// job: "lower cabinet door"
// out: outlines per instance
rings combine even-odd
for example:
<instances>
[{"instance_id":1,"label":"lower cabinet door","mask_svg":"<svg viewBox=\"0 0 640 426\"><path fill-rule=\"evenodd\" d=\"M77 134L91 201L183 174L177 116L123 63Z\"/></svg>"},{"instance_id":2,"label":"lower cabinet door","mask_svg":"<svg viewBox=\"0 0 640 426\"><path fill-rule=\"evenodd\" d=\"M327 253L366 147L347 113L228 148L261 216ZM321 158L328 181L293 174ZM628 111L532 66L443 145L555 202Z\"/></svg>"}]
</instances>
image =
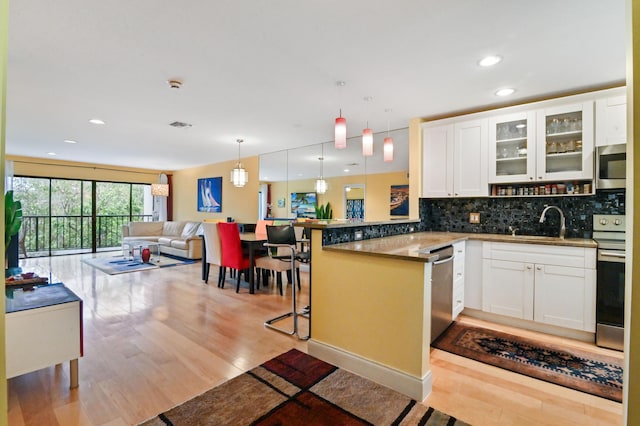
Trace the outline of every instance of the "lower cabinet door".
<instances>
[{"instance_id":1,"label":"lower cabinet door","mask_svg":"<svg viewBox=\"0 0 640 426\"><path fill-rule=\"evenodd\" d=\"M534 271L533 264L529 263L487 259L483 259L482 302L482 311L523 319L533 320L534 278Z\"/></svg>"},{"instance_id":2,"label":"lower cabinet door","mask_svg":"<svg viewBox=\"0 0 640 426\"><path fill-rule=\"evenodd\" d=\"M595 277L596 271L591 269L535 264L535 288L534 317L535 321L590 332L595 332L595 300L596 294Z\"/></svg>"}]
</instances>

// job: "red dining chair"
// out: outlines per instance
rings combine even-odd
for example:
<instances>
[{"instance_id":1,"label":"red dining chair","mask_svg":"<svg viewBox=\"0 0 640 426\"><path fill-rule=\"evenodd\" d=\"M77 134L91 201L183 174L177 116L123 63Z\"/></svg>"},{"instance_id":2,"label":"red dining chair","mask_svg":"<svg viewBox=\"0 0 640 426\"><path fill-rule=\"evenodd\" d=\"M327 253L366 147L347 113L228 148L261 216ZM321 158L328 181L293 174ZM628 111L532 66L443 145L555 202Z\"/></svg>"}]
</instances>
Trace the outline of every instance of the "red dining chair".
<instances>
[{"instance_id":1,"label":"red dining chair","mask_svg":"<svg viewBox=\"0 0 640 426\"><path fill-rule=\"evenodd\" d=\"M248 269L251 267L249 259L243 253L239 230L237 223L229 222L231 223L220 222L217 224L221 247L221 266L223 267L220 287L224 289L224 284L226 277L226 268L231 268L237 270L237 279L236 292L239 293L241 272L244 272L246 278Z\"/></svg>"}]
</instances>

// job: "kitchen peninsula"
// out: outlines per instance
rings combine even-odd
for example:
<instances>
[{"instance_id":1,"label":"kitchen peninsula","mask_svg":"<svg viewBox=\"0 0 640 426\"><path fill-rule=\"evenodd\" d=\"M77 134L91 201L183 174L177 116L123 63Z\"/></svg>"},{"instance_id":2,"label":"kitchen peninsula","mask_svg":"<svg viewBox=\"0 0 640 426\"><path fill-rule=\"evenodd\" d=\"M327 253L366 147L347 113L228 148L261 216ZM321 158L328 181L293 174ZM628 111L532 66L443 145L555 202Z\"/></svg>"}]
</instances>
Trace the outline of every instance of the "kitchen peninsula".
<instances>
[{"instance_id":1,"label":"kitchen peninsula","mask_svg":"<svg viewBox=\"0 0 640 426\"><path fill-rule=\"evenodd\" d=\"M555 246L560 250L595 250L595 243L588 239L563 239L548 237L438 232L417 232L323 246L323 232L331 231L332 225L312 227L311 310L312 314L311 335L308 346L309 353L397 390L417 400L424 400L431 391L430 350L431 334L431 284L433 263L439 257L429 253L450 244L456 247L470 239L496 243L508 243Z\"/></svg>"}]
</instances>

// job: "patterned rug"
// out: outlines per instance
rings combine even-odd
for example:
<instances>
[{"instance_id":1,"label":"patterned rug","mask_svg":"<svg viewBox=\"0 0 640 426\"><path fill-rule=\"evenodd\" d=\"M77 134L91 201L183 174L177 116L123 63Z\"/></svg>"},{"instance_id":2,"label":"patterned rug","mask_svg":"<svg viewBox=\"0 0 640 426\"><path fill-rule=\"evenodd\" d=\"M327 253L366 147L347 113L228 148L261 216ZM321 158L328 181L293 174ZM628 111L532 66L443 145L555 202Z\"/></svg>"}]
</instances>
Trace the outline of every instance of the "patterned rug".
<instances>
[{"instance_id":1,"label":"patterned rug","mask_svg":"<svg viewBox=\"0 0 640 426\"><path fill-rule=\"evenodd\" d=\"M122 256L114 256L90 257L82 259L82 262L87 264L108 274L112 275L158 268L168 267L195 263L194 260L172 257L161 255L151 257L149 264L140 261L130 260Z\"/></svg>"},{"instance_id":2,"label":"patterned rug","mask_svg":"<svg viewBox=\"0 0 640 426\"><path fill-rule=\"evenodd\" d=\"M142 424L146 426L187 425L392 425L433 425L462 426L467 424L432 408L423 405L397 392L327 363L297 350L293 349L180 405Z\"/></svg>"},{"instance_id":3,"label":"patterned rug","mask_svg":"<svg viewBox=\"0 0 640 426\"><path fill-rule=\"evenodd\" d=\"M618 402L622 402L622 381L623 375L622 360L575 349L568 349L492 330L464 325L456 322L435 341L432 346L445 351L532 377Z\"/></svg>"}]
</instances>

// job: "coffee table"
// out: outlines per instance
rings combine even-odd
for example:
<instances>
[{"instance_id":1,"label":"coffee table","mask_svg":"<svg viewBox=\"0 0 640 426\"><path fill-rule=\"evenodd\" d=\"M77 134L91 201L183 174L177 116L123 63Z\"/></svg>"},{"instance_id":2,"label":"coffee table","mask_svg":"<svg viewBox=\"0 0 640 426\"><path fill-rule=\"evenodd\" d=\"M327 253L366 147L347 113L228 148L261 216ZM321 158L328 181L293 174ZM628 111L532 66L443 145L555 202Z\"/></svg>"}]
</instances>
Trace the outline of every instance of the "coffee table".
<instances>
[{"instance_id":1,"label":"coffee table","mask_svg":"<svg viewBox=\"0 0 640 426\"><path fill-rule=\"evenodd\" d=\"M142 262L141 255L143 248L150 248L152 256L156 256L156 260L159 261L160 251L159 243L157 242L145 240L132 240L126 240L122 242L122 253L125 258Z\"/></svg>"}]
</instances>

